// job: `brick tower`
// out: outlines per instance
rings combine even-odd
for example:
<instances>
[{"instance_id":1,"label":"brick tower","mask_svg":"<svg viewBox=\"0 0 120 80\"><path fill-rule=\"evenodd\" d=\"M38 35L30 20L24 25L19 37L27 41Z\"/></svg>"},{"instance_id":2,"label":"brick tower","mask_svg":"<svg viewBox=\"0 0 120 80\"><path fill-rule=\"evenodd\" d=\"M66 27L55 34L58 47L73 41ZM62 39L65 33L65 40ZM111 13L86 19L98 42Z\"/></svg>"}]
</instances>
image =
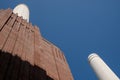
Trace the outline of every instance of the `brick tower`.
<instances>
[{"instance_id":1,"label":"brick tower","mask_svg":"<svg viewBox=\"0 0 120 80\"><path fill-rule=\"evenodd\" d=\"M2 10L4 9L0 10L0 80L73 80L73 78L66 60L64 55L61 51L61 50L51 43L42 37L40 33L39 29L37 26L33 26L31 23L27 22L28 21L22 18L24 17L19 17L17 14L13 13L12 9L10 9Z\"/></svg>"}]
</instances>

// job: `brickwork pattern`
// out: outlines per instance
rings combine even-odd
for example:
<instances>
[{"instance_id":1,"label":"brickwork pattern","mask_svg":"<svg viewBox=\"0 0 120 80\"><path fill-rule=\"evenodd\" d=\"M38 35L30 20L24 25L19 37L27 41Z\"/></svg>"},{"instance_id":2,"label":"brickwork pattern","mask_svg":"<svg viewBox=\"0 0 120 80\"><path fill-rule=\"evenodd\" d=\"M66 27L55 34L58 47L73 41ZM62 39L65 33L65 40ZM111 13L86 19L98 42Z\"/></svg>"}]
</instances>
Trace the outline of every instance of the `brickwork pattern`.
<instances>
[{"instance_id":1,"label":"brickwork pattern","mask_svg":"<svg viewBox=\"0 0 120 80\"><path fill-rule=\"evenodd\" d=\"M65 58L64 54L61 51L61 50L51 43L42 37L40 33L39 29L37 26L33 26L32 24L27 22L26 20L22 19L22 17L18 17L17 14L14 14L11 9L6 9L8 10L0 10L0 52L1 50L0 57L0 80L7 79L5 80L34 80L73 80L73 78L68 65ZM19 74L19 76L17 76L13 79L12 78L13 75L16 75L14 74ZM41 78L38 77L42 74ZM33 77L29 75L34 75L34 77ZM13 74L12 74L9 73L13 72ZM9 76L9 77L5 77L5 76ZM4 55L4 57L1 56ZM11 55L12 57L12 58L10 57ZM17 57L17 58L15 57L16 55ZM42 69L42 73L41 71ZM46 77L47 75L47 79ZM10 76L11 78L9 78Z\"/></svg>"}]
</instances>

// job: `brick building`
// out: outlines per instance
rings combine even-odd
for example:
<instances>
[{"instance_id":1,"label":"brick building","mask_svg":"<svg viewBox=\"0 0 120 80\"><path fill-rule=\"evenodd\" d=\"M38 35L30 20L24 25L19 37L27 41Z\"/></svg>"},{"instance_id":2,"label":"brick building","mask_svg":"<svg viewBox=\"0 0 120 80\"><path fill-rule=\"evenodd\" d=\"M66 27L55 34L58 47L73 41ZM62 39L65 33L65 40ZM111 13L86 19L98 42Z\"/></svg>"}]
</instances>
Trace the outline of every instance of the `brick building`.
<instances>
[{"instance_id":1,"label":"brick building","mask_svg":"<svg viewBox=\"0 0 120 80\"><path fill-rule=\"evenodd\" d=\"M7 9L5 10L0 10L0 80L73 80L73 78L66 60L64 55L61 51L61 50L51 43L42 37L41 35L38 27L33 25L22 18L13 13L12 9Z\"/></svg>"}]
</instances>

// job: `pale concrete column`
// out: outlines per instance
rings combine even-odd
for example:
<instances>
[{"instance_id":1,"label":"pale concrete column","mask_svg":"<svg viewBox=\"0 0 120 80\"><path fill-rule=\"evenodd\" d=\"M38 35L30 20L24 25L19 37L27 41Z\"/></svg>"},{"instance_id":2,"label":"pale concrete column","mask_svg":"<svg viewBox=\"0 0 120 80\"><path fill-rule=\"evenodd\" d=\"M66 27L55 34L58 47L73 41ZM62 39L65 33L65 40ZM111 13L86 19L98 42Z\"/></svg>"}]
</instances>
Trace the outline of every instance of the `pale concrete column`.
<instances>
[{"instance_id":1,"label":"pale concrete column","mask_svg":"<svg viewBox=\"0 0 120 80\"><path fill-rule=\"evenodd\" d=\"M97 54L93 53L88 56L89 63L93 69L97 76L99 80L119 80L119 79L115 74L107 65Z\"/></svg>"},{"instance_id":2,"label":"pale concrete column","mask_svg":"<svg viewBox=\"0 0 120 80\"><path fill-rule=\"evenodd\" d=\"M29 17L30 13L29 12L29 7L28 9L27 5L23 4L21 4L17 5L13 10L13 13L18 14L18 16L24 17L22 18L28 21L26 22L29 22Z\"/></svg>"}]
</instances>

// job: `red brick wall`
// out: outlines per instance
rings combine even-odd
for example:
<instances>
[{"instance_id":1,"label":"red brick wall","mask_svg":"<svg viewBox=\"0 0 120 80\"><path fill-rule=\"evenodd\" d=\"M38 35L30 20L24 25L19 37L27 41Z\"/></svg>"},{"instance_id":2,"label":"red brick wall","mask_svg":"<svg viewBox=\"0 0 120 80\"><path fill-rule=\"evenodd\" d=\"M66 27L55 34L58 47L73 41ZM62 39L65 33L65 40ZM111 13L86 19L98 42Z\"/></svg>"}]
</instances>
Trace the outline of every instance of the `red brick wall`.
<instances>
[{"instance_id":1,"label":"red brick wall","mask_svg":"<svg viewBox=\"0 0 120 80\"><path fill-rule=\"evenodd\" d=\"M43 38L40 33L39 28L36 26L32 26L32 24L27 22L27 21L22 19L22 17L18 17L17 14L13 14L11 9L6 9L8 10L0 10L0 50L4 52L6 52L12 55L13 56L18 56L22 61L26 61L30 63L30 65L35 66L35 65L45 70L47 75L53 79L56 80L73 80L73 78L68 65L65 58L64 54L60 51L60 49L55 46L51 43ZM27 70L27 67L26 68Z\"/></svg>"}]
</instances>

